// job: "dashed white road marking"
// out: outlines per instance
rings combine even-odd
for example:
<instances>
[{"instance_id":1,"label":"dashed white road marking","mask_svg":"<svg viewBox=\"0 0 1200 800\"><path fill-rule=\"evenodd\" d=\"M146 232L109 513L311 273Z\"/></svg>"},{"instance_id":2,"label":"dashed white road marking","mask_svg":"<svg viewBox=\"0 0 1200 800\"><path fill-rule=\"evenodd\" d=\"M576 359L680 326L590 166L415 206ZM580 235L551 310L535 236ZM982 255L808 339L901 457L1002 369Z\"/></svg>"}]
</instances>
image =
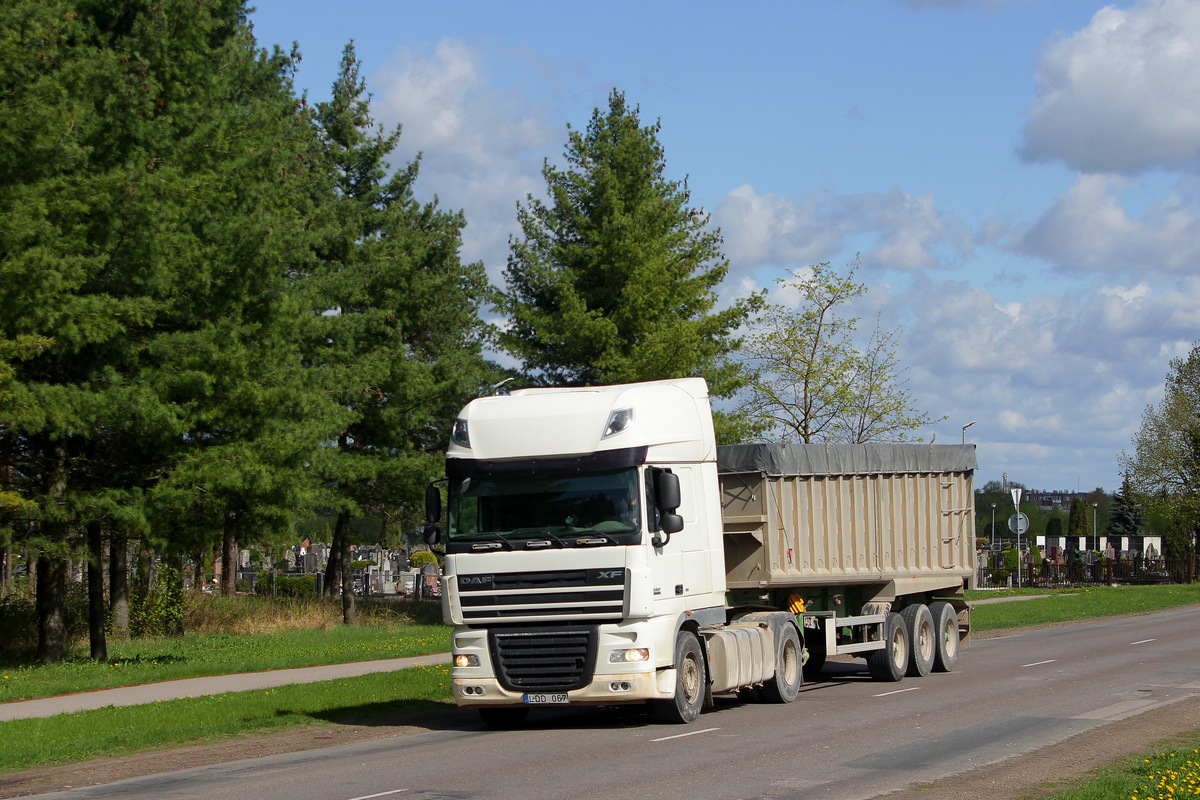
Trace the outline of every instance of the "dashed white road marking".
<instances>
[{"instance_id":1,"label":"dashed white road marking","mask_svg":"<svg viewBox=\"0 0 1200 800\"><path fill-rule=\"evenodd\" d=\"M653 742L659 742L692 736L720 730L720 728L712 728L710 729L706 729L680 734L654 739L650 740Z\"/></svg>"},{"instance_id":2,"label":"dashed white road marking","mask_svg":"<svg viewBox=\"0 0 1200 800\"><path fill-rule=\"evenodd\" d=\"M410 791L409 789L406 788L402 789L398 789L361 796L354 798L349 798L349 800L371 800L372 798L376 798L403 793Z\"/></svg>"}]
</instances>

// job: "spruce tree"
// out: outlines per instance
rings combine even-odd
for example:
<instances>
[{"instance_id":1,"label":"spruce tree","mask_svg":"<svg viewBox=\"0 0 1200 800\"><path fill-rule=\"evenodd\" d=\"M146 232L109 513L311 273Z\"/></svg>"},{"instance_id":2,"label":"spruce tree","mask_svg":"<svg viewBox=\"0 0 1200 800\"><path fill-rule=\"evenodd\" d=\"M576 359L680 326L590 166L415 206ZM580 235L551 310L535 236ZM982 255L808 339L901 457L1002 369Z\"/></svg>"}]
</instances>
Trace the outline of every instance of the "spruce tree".
<instances>
[{"instance_id":1,"label":"spruce tree","mask_svg":"<svg viewBox=\"0 0 1200 800\"><path fill-rule=\"evenodd\" d=\"M612 91L607 110L596 109L585 132L569 128L564 168L543 164L548 201L530 198L517 209L523 237L511 241L504 290L496 303L511 324L500 334L500 342L520 363L531 382L543 385L606 384L690 376L706 377L713 397L727 398L743 386L745 377L739 364L729 358L739 345L734 333L760 304L760 296L741 299L725 310L716 310L717 290L729 270L718 231L709 227L709 215L692 207L686 182L667 179L664 150L659 140L660 123L642 126L639 108L628 106L623 92ZM722 418L718 434L730 440L746 433Z\"/></svg>"},{"instance_id":2,"label":"spruce tree","mask_svg":"<svg viewBox=\"0 0 1200 800\"><path fill-rule=\"evenodd\" d=\"M1114 537L1133 537L1141 535L1144 517L1134 498L1132 497L1128 480L1125 480L1120 491L1113 495L1109 523L1107 527L1107 533Z\"/></svg>"}]
</instances>

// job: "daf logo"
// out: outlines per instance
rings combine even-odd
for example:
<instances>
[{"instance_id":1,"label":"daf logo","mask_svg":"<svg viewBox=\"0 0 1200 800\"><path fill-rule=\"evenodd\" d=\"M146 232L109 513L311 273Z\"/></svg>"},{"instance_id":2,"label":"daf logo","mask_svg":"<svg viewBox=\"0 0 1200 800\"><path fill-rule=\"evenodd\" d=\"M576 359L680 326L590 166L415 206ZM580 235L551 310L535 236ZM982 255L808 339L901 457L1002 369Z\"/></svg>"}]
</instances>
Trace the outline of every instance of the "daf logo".
<instances>
[{"instance_id":1,"label":"daf logo","mask_svg":"<svg viewBox=\"0 0 1200 800\"><path fill-rule=\"evenodd\" d=\"M492 578L489 576L460 576L460 585L488 585L492 583Z\"/></svg>"}]
</instances>

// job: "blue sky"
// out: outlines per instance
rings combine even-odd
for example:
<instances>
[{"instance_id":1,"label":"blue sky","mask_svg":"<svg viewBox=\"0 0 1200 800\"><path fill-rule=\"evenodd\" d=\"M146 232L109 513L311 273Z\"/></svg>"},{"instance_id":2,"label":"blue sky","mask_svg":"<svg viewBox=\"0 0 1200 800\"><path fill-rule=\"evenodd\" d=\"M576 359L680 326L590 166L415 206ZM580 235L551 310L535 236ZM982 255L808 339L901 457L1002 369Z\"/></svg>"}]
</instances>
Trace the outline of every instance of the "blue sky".
<instances>
[{"instance_id":1,"label":"blue sky","mask_svg":"<svg viewBox=\"0 0 1200 800\"><path fill-rule=\"evenodd\" d=\"M295 80L313 101L327 98L345 43L354 39L378 121L405 126L394 164L424 154L417 194L466 213L465 258L482 260L499 281L519 199L543 191L540 166L561 156L568 124L581 129L615 86L640 108L644 123L659 119L668 167L722 230L732 270L723 295L732 297L818 262L846 265L859 254L870 291L857 312L903 328L902 355L917 405L944 421L921 433L944 443L961 441L963 424L979 449L978 483L1007 476L1036 489L1117 488L1120 451L1128 449L1145 407L1159 399L1169 362L1200 339L1200 3L1190 0L1150 0L1112 4L1058 0L787 2L441 2L260 0L251 18L261 45L298 43L303 59Z\"/></svg>"}]
</instances>

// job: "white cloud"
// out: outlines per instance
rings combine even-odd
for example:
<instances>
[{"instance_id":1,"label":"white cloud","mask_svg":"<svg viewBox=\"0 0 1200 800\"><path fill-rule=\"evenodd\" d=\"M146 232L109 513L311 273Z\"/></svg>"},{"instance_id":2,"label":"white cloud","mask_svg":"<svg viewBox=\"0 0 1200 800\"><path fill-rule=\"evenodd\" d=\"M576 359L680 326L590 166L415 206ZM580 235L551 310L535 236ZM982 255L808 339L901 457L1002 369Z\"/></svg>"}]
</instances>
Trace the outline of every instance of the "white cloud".
<instances>
[{"instance_id":1,"label":"white cloud","mask_svg":"<svg viewBox=\"0 0 1200 800\"><path fill-rule=\"evenodd\" d=\"M1064 273L1098 272L1162 280L1194 273L1200 260L1200 217L1189 179L1183 181L1147 209L1141 217L1131 215L1121 200L1121 192L1140 188L1140 184L1130 179L1099 175L1081 175L1026 230L1018 232L1010 239L1011 247L1022 254L1047 260Z\"/></svg>"},{"instance_id":2,"label":"white cloud","mask_svg":"<svg viewBox=\"0 0 1200 800\"><path fill-rule=\"evenodd\" d=\"M730 191L722 200L713 215L713 222L721 228L725 241L725 251L736 271L751 271L764 264L783 265L803 265L824 261L842 250L845 238L855 230L848 220L838 220L829 207L832 199L818 193L799 200L775 194L759 194L750 185L741 185Z\"/></svg>"},{"instance_id":3,"label":"white cloud","mask_svg":"<svg viewBox=\"0 0 1200 800\"><path fill-rule=\"evenodd\" d=\"M540 172L543 157L559 142L565 142L565 125L551 125L546 106L531 103L526 93L497 85L491 72L495 61L511 58L511 54L491 54L456 39L442 39L428 52L402 48L368 83L374 95L372 110L384 123L404 125L397 160L422 154L423 162L416 188L419 197L427 197L434 186L443 208L464 210L468 223L464 236L463 257L467 260L484 260L493 281L498 281L506 259L508 236L517 229L515 203L530 194L538 195L545 191Z\"/></svg>"},{"instance_id":4,"label":"white cloud","mask_svg":"<svg viewBox=\"0 0 1200 800\"><path fill-rule=\"evenodd\" d=\"M1195 170L1200 149L1200 105L1195 101L1200 87L1200 5L1192 0L1141 0L1125 10L1109 5L1098 11L1084 30L1049 43L1043 51L1037 70L1036 100L1026 122L1022 156L1033 161L1061 161L1076 170L1087 172L1129 172L1157 166Z\"/></svg>"},{"instance_id":5,"label":"white cloud","mask_svg":"<svg viewBox=\"0 0 1200 800\"><path fill-rule=\"evenodd\" d=\"M974 245L969 230L952 214L937 209L931 195L911 195L897 189L884 193L837 195L827 192L812 192L800 198L760 192L744 184L728 192L713 214L714 223L721 227L725 240L725 251L735 271L750 272L764 265L795 267L835 259L859 236L872 240L873 246L863 252L862 259L865 265L907 271L945 268L949 262L969 253Z\"/></svg>"}]
</instances>

